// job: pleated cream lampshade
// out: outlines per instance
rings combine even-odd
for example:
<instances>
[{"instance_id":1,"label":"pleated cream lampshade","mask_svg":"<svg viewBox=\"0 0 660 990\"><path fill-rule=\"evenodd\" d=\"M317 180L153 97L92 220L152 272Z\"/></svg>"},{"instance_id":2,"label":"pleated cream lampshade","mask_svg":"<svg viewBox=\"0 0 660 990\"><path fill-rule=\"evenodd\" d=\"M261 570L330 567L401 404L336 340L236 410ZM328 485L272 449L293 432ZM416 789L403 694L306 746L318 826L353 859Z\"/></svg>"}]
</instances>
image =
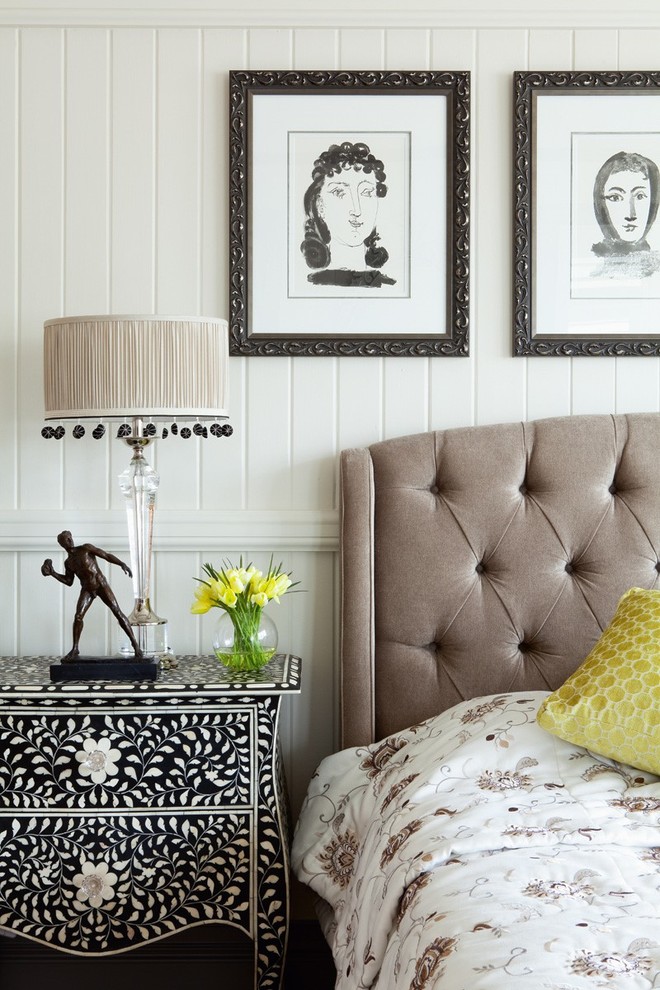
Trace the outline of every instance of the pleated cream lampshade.
<instances>
[{"instance_id":1,"label":"pleated cream lampshade","mask_svg":"<svg viewBox=\"0 0 660 990\"><path fill-rule=\"evenodd\" d=\"M44 391L46 419L127 419L131 418L216 420L228 418L228 329L226 320L201 317L169 317L150 315L69 316L44 323Z\"/></svg>"}]
</instances>

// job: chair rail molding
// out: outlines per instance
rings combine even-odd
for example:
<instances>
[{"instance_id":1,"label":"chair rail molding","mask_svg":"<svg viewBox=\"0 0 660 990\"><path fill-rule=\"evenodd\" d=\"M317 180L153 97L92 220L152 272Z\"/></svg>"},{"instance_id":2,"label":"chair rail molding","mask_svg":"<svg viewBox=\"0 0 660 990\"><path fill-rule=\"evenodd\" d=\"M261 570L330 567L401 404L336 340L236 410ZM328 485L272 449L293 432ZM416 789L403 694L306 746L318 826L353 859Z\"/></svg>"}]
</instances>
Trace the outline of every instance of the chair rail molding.
<instances>
[{"instance_id":1,"label":"chair rail molding","mask_svg":"<svg viewBox=\"0 0 660 990\"><path fill-rule=\"evenodd\" d=\"M338 549L338 511L246 510L219 511L211 510L163 510L158 508L154 525L154 551L205 551L215 549L317 551L333 551ZM19 511L0 512L0 552L52 551L58 533L69 528L77 542L92 541L109 549L126 548L128 540L125 513L121 510L97 511L67 510Z\"/></svg>"}]
</instances>

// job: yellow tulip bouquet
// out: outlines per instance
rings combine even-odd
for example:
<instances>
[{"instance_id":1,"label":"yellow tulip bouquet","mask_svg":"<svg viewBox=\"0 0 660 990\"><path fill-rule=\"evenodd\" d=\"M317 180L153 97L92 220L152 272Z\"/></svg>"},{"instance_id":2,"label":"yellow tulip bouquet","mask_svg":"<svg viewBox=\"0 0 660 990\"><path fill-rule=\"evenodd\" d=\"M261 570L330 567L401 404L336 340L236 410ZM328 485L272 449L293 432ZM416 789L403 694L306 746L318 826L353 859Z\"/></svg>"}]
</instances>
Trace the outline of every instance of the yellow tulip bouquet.
<instances>
[{"instance_id":1,"label":"yellow tulip bouquet","mask_svg":"<svg viewBox=\"0 0 660 990\"><path fill-rule=\"evenodd\" d=\"M255 670L266 664L274 654L277 646L277 633L274 625L263 613L264 607L271 601L279 603L281 597L299 582L292 582L289 574L283 571L281 564L274 567L272 557L266 574L251 564L244 566L241 558L237 567L226 561L220 571L208 562L202 567L206 577L196 579L200 584L195 590L195 600L191 608L192 614L205 614L212 608L220 608L228 615L231 625L223 631L221 621L214 640L214 651L223 664L238 670Z\"/></svg>"}]
</instances>

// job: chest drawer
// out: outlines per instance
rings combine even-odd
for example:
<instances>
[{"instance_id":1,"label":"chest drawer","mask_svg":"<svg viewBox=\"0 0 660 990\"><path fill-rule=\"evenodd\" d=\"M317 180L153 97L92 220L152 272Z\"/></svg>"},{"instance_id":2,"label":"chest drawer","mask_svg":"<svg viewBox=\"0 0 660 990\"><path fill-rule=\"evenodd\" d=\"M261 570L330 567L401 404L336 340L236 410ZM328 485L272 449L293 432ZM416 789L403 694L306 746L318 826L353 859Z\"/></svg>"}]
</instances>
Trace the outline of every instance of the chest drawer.
<instances>
[{"instance_id":1,"label":"chest drawer","mask_svg":"<svg viewBox=\"0 0 660 990\"><path fill-rule=\"evenodd\" d=\"M255 744L255 711L246 705L214 711L175 712L170 710L102 713L88 712L21 711L0 713L0 814L13 810L163 809L248 808L254 804L252 772Z\"/></svg>"},{"instance_id":2,"label":"chest drawer","mask_svg":"<svg viewBox=\"0 0 660 990\"><path fill-rule=\"evenodd\" d=\"M227 812L214 814L122 815L37 816L0 814L0 924L56 946L79 952L121 951L192 925L210 921L232 923L251 935L251 814Z\"/></svg>"}]
</instances>

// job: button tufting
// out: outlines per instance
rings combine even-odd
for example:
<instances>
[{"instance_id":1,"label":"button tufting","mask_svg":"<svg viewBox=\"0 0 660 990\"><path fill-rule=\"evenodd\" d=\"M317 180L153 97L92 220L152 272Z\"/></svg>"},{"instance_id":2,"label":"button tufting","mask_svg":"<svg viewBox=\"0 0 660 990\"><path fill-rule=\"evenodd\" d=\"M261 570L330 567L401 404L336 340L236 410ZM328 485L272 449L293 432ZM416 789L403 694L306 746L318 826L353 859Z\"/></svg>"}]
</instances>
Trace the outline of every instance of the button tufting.
<instances>
[{"instance_id":1,"label":"button tufting","mask_svg":"<svg viewBox=\"0 0 660 990\"><path fill-rule=\"evenodd\" d=\"M521 653L526 653L530 651L530 644L523 640L518 644L518 648Z\"/></svg>"},{"instance_id":2,"label":"button tufting","mask_svg":"<svg viewBox=\"0 0 660 990\"><path fill-rule=\"evenodd\" d=\"M617 493L617 487L615 482L613 481L611 485L610 485L608 489L609 493L613 495Z\"/></svg>"},{"instance_id":3,"label":"button tufting","mask_svg":"<svg viewBox=\"0 0 660 990\"><path fill-rule=\"evenodd\" d=\"M438 494L439 490L438 486L434 484L430 488L430 492L433 494Z\"/></svg>"},{"instance_id":4,"label":"button tufting","mask_svg":"<svg viewBox=\"0 0 660 990\"><path fill-rule=\"evenodd\" d=\"M527 487L525 483L522 483L519 487L519 491L521 495L526 495L528 491Z\"/></svg>"},{"instance_id":5,"label":"button tufting","mask_svg":"<svg viewBox=\"0 0 660 990\"><path fill-rule=\"evenodd\" d=\"M475 569L476 573L480 574L484 573L485 569L483 562L478 562Z\"/></svg>"},{"instance_id":6,"label":"button tufting","mask_svg":"<svg viewBox=\"0 0 660 990\"><path fill-rule=\"evenodd\" d=\"M565 566L565 569L566 573L571 574L574 572L574 568L572 563L568 562L567 562Z\"/></svg>"},{"instance_id":7,"label":"button tufting","mask_svg":"<svg viewBox=\"0 0 660 990\"><path fill-rule=\"evenodd\" d=\"M660 561L658 561L655 566L655 570L660 573Z\"/></svg>"}]
</instances>

